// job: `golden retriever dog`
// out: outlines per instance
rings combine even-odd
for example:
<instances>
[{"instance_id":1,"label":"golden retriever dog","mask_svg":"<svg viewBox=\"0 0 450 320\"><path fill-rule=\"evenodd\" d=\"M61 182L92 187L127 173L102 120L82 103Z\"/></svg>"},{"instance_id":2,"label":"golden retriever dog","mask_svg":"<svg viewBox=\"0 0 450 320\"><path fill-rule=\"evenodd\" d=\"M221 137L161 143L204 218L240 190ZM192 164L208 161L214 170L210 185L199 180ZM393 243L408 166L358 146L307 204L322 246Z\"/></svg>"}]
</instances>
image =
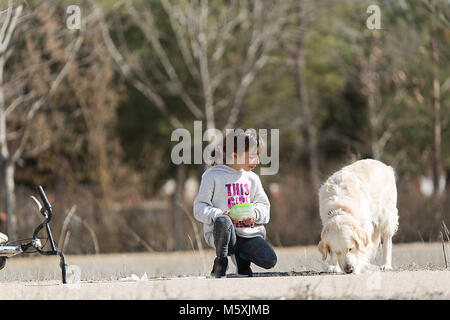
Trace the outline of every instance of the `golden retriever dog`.
<instances>
[{"instance_id":1,"label":"golden retriever dog","mask_svg":"<svg viewBox=\"0 0 450 320\"><path fill-rule=\"evenodd\" d=\"M375 258L377 249L382 241L384 264L380 267L384 270L392 269L391 259L392 253L392 237L396 233L398 226L397 193L394 170L390 167L377 160L366 159L357 161L334 173L319 189L319 199L320 215L323 227L318 248L325 261L330 256L329 272L361 273L371 266L370 260Z\"/></svg>"}]
</instances>

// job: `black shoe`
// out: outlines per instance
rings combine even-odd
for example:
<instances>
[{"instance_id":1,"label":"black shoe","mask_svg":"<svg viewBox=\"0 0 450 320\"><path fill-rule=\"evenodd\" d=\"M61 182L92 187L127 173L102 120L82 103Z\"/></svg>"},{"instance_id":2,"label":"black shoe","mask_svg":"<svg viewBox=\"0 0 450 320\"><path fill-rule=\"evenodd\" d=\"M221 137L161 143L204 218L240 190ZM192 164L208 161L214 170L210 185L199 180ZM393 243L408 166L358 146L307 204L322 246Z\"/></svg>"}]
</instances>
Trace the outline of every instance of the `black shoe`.
<instances>
[{"instance_id":1,"label":"black shoe","mask_svg":"<svg viewBox=\"0 0 450 320\"><path fill-rule=\"evenodd\" d=\"M224 258L216 257L214 261L213 269L212 269L211 273L211 277L218 278L224 278L226 277L226 273L228 266L228 258Z\"/></svg>"},{"instance_id":2,"label":"black shoe","mask_svg":"<svg viewBox=\"0 0 450 320\"><path fill-rule=\"evenodd\" d=\"M237 254L236 252L235 257L237 268L237 276L248 277L252 277L253 275L253 273L250 267L251 262L242 258L238 252Z\"/></svg>"}]
</instances>

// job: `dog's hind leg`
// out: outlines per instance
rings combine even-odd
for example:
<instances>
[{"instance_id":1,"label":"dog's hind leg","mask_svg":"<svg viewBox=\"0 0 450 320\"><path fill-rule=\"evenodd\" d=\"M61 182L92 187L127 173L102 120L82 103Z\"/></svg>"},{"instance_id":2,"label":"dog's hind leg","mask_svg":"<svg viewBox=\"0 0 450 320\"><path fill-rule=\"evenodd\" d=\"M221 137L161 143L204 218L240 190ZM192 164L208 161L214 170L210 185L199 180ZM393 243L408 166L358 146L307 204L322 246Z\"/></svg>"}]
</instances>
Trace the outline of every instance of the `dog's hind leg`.
<instances>
[{"instance_id":1,"label":"dog's hind leg","mask_svg":"<svg viewBox=\"0 0 450 320\"><path fill-rule=\"evenodd\" d=\"M392 221L385 226L382 231L381 237L383 250L383 260L384 264L382 265L382 269L385 270L391 270L392 268L392 238L396 231L397 231L398 223L398 215L395 215L392 217Z\"/></svg>"},{"instance_id":2,"label":"dog's hind leg","mask_svg":"<svg viewBox=\"0 0 450 320\"><path fill-rule=\"evenodd\" d=\"M392 268L392 237L390 236L385 237L387 238L383 238L383 258L384 264L380 267L384 270L391 270Z\"/></svg>"},{"instance_id":3,"label":"dog's hind leg","mask_svg":"<svg viewBox=\"0 0 450 320\"><path fill-rule=\"evenodd\" d=\"M384 264L381 269L388 270L392 269L392 238L397 231L398 227L398 210L394 207L389 217L388 223L383 226L381 232L381 238L383 245L383 258Z\"/></svg>"},{"instance_id":4,"label":"dog's hind leg","mask_svg":"<svg viewBox=\"0 0 450 320\"><path fill-rule=\"evenodd\" d=\"M375 260L376 258L377 252L380 246L380 229L377 223L372 222L373 228L372 237L371 235L372 248L373 248L370 259L373 260L371 259Z\"/></svg>"}]
</instances>

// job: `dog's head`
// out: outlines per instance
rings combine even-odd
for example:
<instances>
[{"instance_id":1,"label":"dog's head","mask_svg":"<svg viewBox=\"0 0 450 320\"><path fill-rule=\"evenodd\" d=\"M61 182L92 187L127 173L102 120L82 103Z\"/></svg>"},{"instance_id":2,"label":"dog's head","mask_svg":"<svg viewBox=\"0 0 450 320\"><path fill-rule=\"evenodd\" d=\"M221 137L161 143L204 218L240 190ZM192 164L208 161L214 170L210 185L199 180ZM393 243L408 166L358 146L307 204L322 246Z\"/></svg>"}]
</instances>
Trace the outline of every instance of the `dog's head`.
<instances>
[{"instance_id":1,"label":"dog's head","mask_svg":"<svg viewBox=\"0 0 450 320\"><path fill-rule=\"evenodd\" d=\"M345 273L359 273L362 263L365 258L365 251L369 243L369 239L367 234L363 229L359 227L357 222L351 217L345 215L341 215L333 218L323 229L321 236L321 240L318 245L318 248L322 255L324 261L328 255L336 257L340 267Z\"/></svg>"}]
</instances>

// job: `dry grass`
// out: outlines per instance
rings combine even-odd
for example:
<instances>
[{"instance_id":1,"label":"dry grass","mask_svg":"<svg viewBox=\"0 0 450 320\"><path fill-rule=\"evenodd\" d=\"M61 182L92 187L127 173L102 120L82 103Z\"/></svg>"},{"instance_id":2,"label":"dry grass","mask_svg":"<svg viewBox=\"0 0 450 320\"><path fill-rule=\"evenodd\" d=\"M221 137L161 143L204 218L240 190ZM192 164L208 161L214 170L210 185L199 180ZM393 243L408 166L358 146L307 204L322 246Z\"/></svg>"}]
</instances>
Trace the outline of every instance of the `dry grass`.
<instances>
[{"instance_id":1,"label":"dry grass","mask_svg":"<svg viewBox=\"0 0 450 320\"><path fill-rule=\"evenodd\" d=\"M136 253L85 255L67 255L67 261L69 265L77 265L82 269L81 280L86 281L104 281L116 280L134 274L141 276L145 273L151 278L169 278L183 276L205 276L209 274L215 254L214 250L206 249L201 252L197 251L187 251L164 253ZM262 275L283 276L302 276L309 275L313 276L326 271L326 267L316 246L308 246L304 247L274 248L279 260L273 269L268 270L252 265L253 271ZM20 256L8 259L6 267L0 273L0 282L44 280L60 280L59 258L51 256L41 256L34 254L25 258ZM444 270L445 266L440 243L394 244L393 253L393 265L395 269L400 271L437 270ZM234 273L234 267L230 259L229 275ZM380 255L376 261L381 262Z\"/></svg>"}]
</instances>

